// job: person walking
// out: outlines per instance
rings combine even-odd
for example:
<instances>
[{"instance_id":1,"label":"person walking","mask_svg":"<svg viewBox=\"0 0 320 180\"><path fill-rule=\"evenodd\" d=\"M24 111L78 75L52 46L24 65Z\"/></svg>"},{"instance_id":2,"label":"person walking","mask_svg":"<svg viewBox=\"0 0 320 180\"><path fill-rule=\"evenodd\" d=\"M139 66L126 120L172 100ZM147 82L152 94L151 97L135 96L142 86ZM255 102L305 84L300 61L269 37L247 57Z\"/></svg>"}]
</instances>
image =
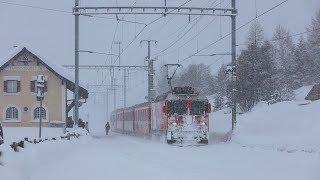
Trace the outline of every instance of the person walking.
<instances>
[{"instance_id":1,"label":"person walking","mask_svg":"<svg viewBox=\"0 0 320 180\"><path fill-rule=\"evenodd\" d=\"M4 143L3 136L3 129L1 123L0 124L0 145ZM2 156L2 152L0 149L0 158ZM1 161L0 160L0 165L3 165Z\"/></svg>"},{"instance_id":2,"label":"person walking","mask_svg":"<svg viewBox=\"0 0 320 180\"><path fill-rule=\"evenodd\" d=\"M1 123L0 124L0 145L4 143L3 134L3 129Z\"/></svg>"},{"instance_id":3,"label":"person walking","mask_svg":"<svg viewBox=\"0 0 320 180\"><path fill-rule=\"evenodd\" d=\"M106 135L108 135L110 129L110 125L108 121L105 126Z\"/></svg>"}]
</instances>

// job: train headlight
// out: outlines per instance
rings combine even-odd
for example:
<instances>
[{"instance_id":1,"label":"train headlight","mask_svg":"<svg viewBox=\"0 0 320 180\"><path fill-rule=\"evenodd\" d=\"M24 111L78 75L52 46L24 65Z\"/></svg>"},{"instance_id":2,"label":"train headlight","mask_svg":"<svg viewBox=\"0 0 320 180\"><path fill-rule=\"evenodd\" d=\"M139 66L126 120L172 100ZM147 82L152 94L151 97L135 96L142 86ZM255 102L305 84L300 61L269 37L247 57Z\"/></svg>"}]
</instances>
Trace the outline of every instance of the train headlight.
<instances>
[{"instance_id":1,"label":"train headlight","mask_svg":"<svg viewBox=\"0 0 320 180\"><path fill-rule=\"evenodd\" d=\"M206 123L204 122L201 123L202 126L206 126Z\"/></svg>"},{"instance_id":2,"label":"train headlight","mask_svg":"<svg viewBox=\"0 0 320 180\"><path fill-rule=\"evenodd\" d=\"M178 124L175 122L173 122L172 125L176 126Z\"/></svg>"}]
</instances>

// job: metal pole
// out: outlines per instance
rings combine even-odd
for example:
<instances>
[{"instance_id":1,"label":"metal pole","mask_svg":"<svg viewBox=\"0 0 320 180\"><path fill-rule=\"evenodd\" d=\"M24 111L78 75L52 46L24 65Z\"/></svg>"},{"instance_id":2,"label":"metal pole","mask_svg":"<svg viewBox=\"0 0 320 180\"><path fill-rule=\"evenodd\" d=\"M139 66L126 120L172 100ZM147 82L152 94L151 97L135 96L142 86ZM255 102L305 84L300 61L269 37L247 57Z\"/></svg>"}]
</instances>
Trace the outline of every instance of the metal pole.
<instances>
[{"instance_id":1,"label":"metal pole","mask_svg":"<svg viewBox=\"0 0 320 180\"><path fill-rule=\"evenodd\" d=\"M151 44L150 46L150 41L148 41L148 56L147 57L149 61L151 57L151 46L150 48Z\"/></svg>"},{"instance_id":2,"label":"metal pole","mask_svg":"<svg viewBox=\"0 0 320 180\"><path fill-rule=\"evenodd\" d=\"M127 71L128 70L124 69L124 84L123 86L124 90L123 88L124 92L124 102L123 100L124 104L125 105L123 105L125 109L126 105L126 91L127 87L126 89L127 81Z\"/></svg>"},{"instance_id":3,"label":"metal pole","mask_svg":"<svg viewBox=\"0 0 320 180\"><path fill-rule=\"evenodd\" d=\"M231 49L232 55L232 65L233 69L232 74L232 111L232 130L234 130L236 126L237 121L236 120L236 111L237 107L236 98L236 78L235 74L236 58L236 16L231 16L231 20L232 36L232 51ZM236 14L236 2L235 0L231 0L231 4L233 11L234 14Z\"/></svg>"},{"instance_id":4,"label":"metal pole","mask_svg":"<svg viewBox=\"0 0 320 180\"><path fill-rule=\"evenodd\" d=\"M117 44L118 46L118 64L120 67L121 61L121 42L119 41L118 41L113 44Z\"/></svg>"},{"instance_id":5,"label":"metal pole","mask_svg":"<svg viewBox=\"0 0 320 180\"><path fill-rule=\"evenodd\" d=\"M152 102L154 99L155 94L154 87L154 71L153 60L151 58L151 42L157 43L157 41L155 40L142 40L141 43L143 42L147 42L148 50L147 54L148 68L148 102Z\"/></svg>"},{"instance_id":6,"label":"metal pole","mask_svg":"<svg viewBox=\"0 0 320 180\"><path fill-rule=\"evenodd\" d=\"M75 81L74 98L75 103L74 112L74 120L75 128L78 124L79 112L79 74L79 14L77 13L78 11L79 10L75 9ZM78 7L79 5L79 0L75 0L75 7Z\"/></svg>"},{"instance_id":7,"label":"metal pole","mask_svg":"<svg viewBox=\"0 0 320 180\"><path fill-rule=\"evenodd\" d=\"M40 105L39 116L40 114L39 121L39 138L41 138L42 134L42 100L40 100Z\"/></svg>"},{"instance_id":8,"label":"metal pole","mask_svg":"<svg viewBox=\"0 0 320 180\"><path fill-rule=\"evenodd\" d=\"M111 69L111 84L113 92L113 108L115 111L116 107L116 92L115 81L115 77L113 76L115 76L114 72L115 70L113 69L115 68Z\"/></svg>"},{"instance_id":9,"label":"metal pole","mask_svg":"<svg viewBox=\"0 0 320 180\"><path fill-rule=\"evenodd\" d=\"M147 56L148 66L148 102L151 102L152 98L151 91L151 82L152 80L150 74L151 76L151 62L150 64L151 58L151 52L150 41L148 41L148 52Z\"/></svg>"},{"instance_id":10,"label":"metal pole","mask_svg":"<svg viewBox=\"0 0 320 180\"><path fill-rule=\"evenodd\" d=\"M109 114L109 92L107 89L106 96L106 115L108 118Z\"/></svg>"}]
</instances>

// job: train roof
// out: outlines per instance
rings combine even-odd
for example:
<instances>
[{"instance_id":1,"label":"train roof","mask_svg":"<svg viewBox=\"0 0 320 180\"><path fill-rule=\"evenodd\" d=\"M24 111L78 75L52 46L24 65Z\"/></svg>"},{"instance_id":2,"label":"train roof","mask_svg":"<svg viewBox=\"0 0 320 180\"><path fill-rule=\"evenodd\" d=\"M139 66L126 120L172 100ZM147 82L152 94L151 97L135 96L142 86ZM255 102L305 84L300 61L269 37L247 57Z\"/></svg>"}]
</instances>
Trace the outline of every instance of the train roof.
<instances>
[{"instance_id":1,"label":"train roof","mask_svg":"<svg viewBox=\"0 0 320 180\"><path fill-rule=\"evenodd\" d=\"M116 109L117 110L112 111L112 113L115 112L121 111L125 111L132 110L132 108L136 108L148 106L147 105L150 103L146 102L142 102L144 103L137 104L129 107Z\"/></svg>"},{"instance_id":2,"label":"train roof","mask_svg":"<svg viewBox=\"0 0 320 180\"><path fill-rule=\"evenodd\" d=\"M207 100L206 96L202 95L198 95L200 94L194 91L194 90L189 87L184 87L187 89L176 88L172 91L169 91L157 96L154 102L158 102L166 100L170 95L175 96L184 96L197 97L194 99L201 100ZM142 102L144 103L137 104L129 107L117 109L112 112L113 113L115 112L132 110L132 108L136 108L148 106L149 104L149 102Z\"/></svg>"}]
</instances>

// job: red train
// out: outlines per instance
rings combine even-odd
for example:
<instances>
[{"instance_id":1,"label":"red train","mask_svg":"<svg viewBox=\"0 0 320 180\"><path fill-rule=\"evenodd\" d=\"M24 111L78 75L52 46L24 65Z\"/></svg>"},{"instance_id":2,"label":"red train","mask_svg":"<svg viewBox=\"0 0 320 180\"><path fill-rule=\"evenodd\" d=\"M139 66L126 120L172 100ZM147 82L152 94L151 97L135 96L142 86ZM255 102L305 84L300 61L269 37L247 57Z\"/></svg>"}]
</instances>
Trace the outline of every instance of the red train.
<instances>
[{"instance_id":1,"label":"red train","mask_svg":"<svg viewBox=\"0 0 320 180\"><path fill-rule=\"evenodd\" d=\"M157 97L154 102L138 104L134 106L116 110L111 113L111 119L112 131L125 134L152 137L161 137L166 140L168 144L189 142L193 142L205 144L208 144L209 130L209 114L211 111L211 106L206 97L201 96L190 87L176 87L171 91Z\"/></svg>"}]
</instances>

